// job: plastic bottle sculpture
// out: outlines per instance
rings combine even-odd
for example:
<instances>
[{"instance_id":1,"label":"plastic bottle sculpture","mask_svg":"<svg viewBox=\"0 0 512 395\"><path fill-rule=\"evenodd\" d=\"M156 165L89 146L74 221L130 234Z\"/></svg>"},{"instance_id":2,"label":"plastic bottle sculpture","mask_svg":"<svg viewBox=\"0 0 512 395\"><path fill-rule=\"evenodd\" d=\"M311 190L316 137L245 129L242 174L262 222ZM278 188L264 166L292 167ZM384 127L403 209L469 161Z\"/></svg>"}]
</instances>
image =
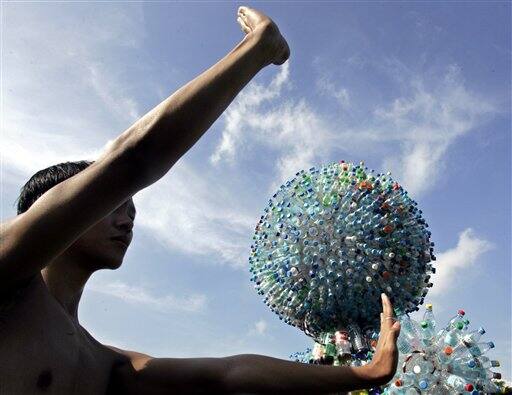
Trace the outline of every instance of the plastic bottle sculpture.
<instances>
[{"instance_id":1,"label":"plastic bottle sculpture","mask_svg":"<svg viewBox=\"0 0 512 395\"><path fill-rule=\"evenodd\" d=\"M391 395L431 394L436 395L465 394L477 395L485 393L498 393L499 389L493 381L501 379L501 374L490 370L500 366L499 362L483 355L495 346L492 342L481 342L481 337L486 331L481 327L471 330L463 310L459 310L455 316L444 326L437 325L431 305L427 304L421 323L414 321L406 314L400 316L401 332L398 339L399 357L398 369L395 376L382 392ZM367 338L373 338L366 354L359 354L357 344L352 337L349 354L343 353L337 348L334 354L328 352L327 344L332 340L328 335L322 344L316 343L314 349L319 350L315 354L309 349L298 358L298 353L289 356L292 360L308 363L357 366L368 363L371 359L376 343L376 336L367 334ZM379 389L373 389L374 393L378 393Z\"/></svg>"},{"instance_id":2,"label":"plastic bottle sculpture","mask_svg":"<svg viewBox=\"0 0 512 395\"><path fill-rule=\"evenodd\" d=\"M255 288L264 297L264 301L284 322L299 328L319 342L325 334L337 331L355 331L377 329L381 307L379 295L385 291L400 311L409 312L417 310L431 286L430 277L435 271L430 262L435 259L428 226L416 204L402 187L387 174L376 174L363 166L342 162L298 172L294 178L282 185L270 201L256 227L249 263Z\"/></svg>"},{"instance_id":3,"label":"plastic bottle sculpture","mask_svg":"<svg viewBox=\"0 0 512 395\"><path fill-rule=\"evenodd\" d=\"M400 316L401 331L398 341L400 353L399 366L395 377L386 391L389 394L451 394L458 393L469 394L494 393L498 392L498 388L492 380L501 378L501 374L491 371L490 368L499 367L499 362L488 358L484 354L495 346L493 342L481 342L480 339L486 331L481 327L471 330L463 310L459 310L455 316L444 326L437 325L432 309L432 305L427 304L426 309L421 322L416 322L407 315Z\"/></svg>"}]
</instances>

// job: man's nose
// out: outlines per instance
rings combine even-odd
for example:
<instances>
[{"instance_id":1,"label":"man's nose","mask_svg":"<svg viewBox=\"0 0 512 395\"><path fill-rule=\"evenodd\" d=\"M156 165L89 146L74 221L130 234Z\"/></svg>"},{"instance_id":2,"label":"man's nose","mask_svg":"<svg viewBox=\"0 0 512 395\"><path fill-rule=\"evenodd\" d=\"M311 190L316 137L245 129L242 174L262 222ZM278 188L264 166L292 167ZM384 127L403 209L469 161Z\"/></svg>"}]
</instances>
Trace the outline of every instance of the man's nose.
<instances>
[{"instance_id":1,"label":"man's nose","mask_svg":"<svg viewBox=\"0 0 512 395\"><path fill-rule=\"evenodd\" d=\"M134 225L134 220L127 215L125 214L116 218L115 223L116 228L121 229L124 231L128 232L132 230Z\"/></svg>"}]
</instances>

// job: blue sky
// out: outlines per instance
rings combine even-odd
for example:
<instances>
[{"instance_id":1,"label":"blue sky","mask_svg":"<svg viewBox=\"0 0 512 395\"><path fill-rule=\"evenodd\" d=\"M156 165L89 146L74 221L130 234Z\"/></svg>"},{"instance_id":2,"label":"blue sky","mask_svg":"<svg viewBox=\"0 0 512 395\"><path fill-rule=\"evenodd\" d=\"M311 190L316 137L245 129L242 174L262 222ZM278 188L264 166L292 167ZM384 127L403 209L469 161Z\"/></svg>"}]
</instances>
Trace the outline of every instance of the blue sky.
<instances>
[{"instance_id":1,"label":"blue sky","mask_svg":"<svg viewBox=\"0 0 512 395\"><path fill-rule=\"evenodd\" d=\"M262 302L249 281L247 260L254 227L273 190L301 169L338 160L361 161L379 171L391 171L417 201L430 225L438 256L434 287L428 297L440 322L449 319L458 308L464 308L472 324L486 327L486 339L495 341L496 349L491 355L502 362L502 375L511 380L511 230L510 3L506 2L324 2L263 2L246 4L262 10L275 19L291 45L292 57L284 67L269 67L260 73L193 149L160 181L134 196L138 211L133 241L120 270L97 272L86 287L79 312L80 320L100 341L157 356L219 356L252 352L284 358L311 345L308 337L281 322ZM226 54L243 36L234 16L239 3L25 3L2 4L2 219L15 216L14 201L21 186L36 170L63 161L96 157L106 144L168 95Z\"/></svg>"}]
</instances>

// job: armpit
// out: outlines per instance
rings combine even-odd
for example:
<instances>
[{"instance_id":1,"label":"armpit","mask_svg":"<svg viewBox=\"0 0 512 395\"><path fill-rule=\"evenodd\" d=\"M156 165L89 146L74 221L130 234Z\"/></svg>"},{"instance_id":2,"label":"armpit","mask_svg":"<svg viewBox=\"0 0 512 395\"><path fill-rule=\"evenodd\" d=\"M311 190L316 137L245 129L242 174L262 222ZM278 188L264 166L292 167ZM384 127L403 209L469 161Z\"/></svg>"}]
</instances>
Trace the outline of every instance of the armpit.
<instances>
[{"instance_id":1,"label":"armpit","mask_svg":"<svg viewBox=\"0 0 512 395\"><path fill-rule=\"evenodd\" d=\"M130 362L129 357L124 360L120 360L115 362L112 367L109 378L109 382L106 395L132 395L139 394L136 377L136 372Z\"/></svg>"}]
</instances>

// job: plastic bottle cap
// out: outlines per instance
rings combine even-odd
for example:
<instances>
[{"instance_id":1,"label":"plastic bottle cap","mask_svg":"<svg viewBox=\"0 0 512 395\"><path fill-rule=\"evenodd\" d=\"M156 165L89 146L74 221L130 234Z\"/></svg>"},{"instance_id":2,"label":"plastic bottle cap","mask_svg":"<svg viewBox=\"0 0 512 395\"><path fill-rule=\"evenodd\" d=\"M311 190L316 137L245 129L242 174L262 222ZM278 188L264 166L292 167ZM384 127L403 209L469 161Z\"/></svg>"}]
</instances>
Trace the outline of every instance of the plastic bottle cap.
<instances>
[{"instance_id":1,"label":"plastic bottle cap","mask_svg":"<svg viewBox=\"0 0 512 395\"><path fill-rule=\"evenodd\" d=\"M495 372L493 374L493 379L500 380L501 380L502 376L501 373Z\"/></svg>"},{"instance_id":2,"label":"plastic bottle cap","mask_svg":"<svg viewBox=\"0 0 512 395\"><path fill-rule=\"evenodd\" d=\"M485 329L483 327L479 327L478 330L479 333L482 334L482 335L486 333Z\"/></svg>"},{"instance_id":3,"label":"plastic bottle cap","mask_svg":"<svg viewBox=\"0 0 512 395\"><path fill-rule=\"evenodd\" d=\"M427 305L426 303L426 309L428 310L432 310L432 304L428 303Z\"/></svg>"},{"instance_id":4,"label":"plastic bottle cap","mask_svg":"<svg viewBox=\"0 0 512 395\"><path fill-rule=\"evenodd\" d=\"M488 345L490 348L494 348L495 346L493 342L489 342Z\"/></svg>"},{"instance_id":5,"label":"plastic bottle cap","mask_svg":"<svg viewBox=\"0 0 512 395\"><path fill-rule=\"evenodd\" d=\"M465 311L461 309L459 310L458 311L458 315L464 316L465 315Z\"/></svg>"},{"instance_id":6,"label":"plastic bottle cap","mask_svg":"<svg viewBox=\"0 0 512 395\"><path fill-rule=\"evenodd\" d=\"M415 365L413 368L413 372L417 374L421 373L421 367L419 365Z\"/></svg>"},{"instance_id":7,"label":"plastic bottle cap","mask_svg":"<svg viewBox=\"0 0 512 395\"><path fill-rule=\"evenodd\" d=\"M471 360L467 362L467 366L470 368L474 368L476 366L476 362L473 360Z\"/></svg>"},{"instance_id":8,"label":"plastic bottle cap","mask_svg":"<svg viewBox=\"0 0 512 395\"><path fill-rule=\"evenodd\" d=\"M401 387L403 383L402 382L400 379L397 379L394 384L395 384L396 387Z\"/></svg>"},{"instance_id":9,"label":"plastic bottle cap","mask_svg":"<svg viewBox=\"0 0 512 395\"><path fill-rule=\"evenodd\" d=\"M457 322L456 327L457 329L462 330L464 328L464 324L461 322Z\"/></svg>"},{"instance_id":10,"label":"plastic bottle cap","mask_svg":"<svg viewBox=\"0 0 512 395\"><path fill-rule=\"evenodd\" d=\"M383 231L387 234L391 233L393 231L393 227L390 225L386 225L383 229Z\"/></svg>"},{"instance_id":11,"label":"plastic bottle cap","mask_svg":"<svg viewBox=\"0 0 512 395\"><path fill-rule=\"evenodd\" d=\"M446 355L451 355L453 352L453 348L449 346L448 346L443 349L445 350L443 350Z\"/></svg>"},{"instance_id":12,"label":"plastic bottle cap","mask_svg":"<svg viewBox=\"0 0 512 395\"><path fill-rule=\"evenodd\" d=\"M428 387L428 382L425 380L421 380L419 383L419 385L420 389L424 390L425 389Z\"/></svg>"},{"instance_id":13,"label":"plastic bottle cap","mask_svg":"<svg viewBox=\"0 0 512 395\"><path fill-rule=\"evenodd\" d=\"M426 321L422 321L421 323L421 327L425 329L426 328L428 327L428 322Z\"/></svg>"},{"instance_id":14,"label":"plastic bottle cap","mask_svg":"<svg viewBox=\"0 0 512 395\"><path fill-rule=\"evenodd\" d=\"M473 391L474 388L472 384L469 383L464 386L465 391L469 391L467 392Z\"/></svg>"}]
</instances>

